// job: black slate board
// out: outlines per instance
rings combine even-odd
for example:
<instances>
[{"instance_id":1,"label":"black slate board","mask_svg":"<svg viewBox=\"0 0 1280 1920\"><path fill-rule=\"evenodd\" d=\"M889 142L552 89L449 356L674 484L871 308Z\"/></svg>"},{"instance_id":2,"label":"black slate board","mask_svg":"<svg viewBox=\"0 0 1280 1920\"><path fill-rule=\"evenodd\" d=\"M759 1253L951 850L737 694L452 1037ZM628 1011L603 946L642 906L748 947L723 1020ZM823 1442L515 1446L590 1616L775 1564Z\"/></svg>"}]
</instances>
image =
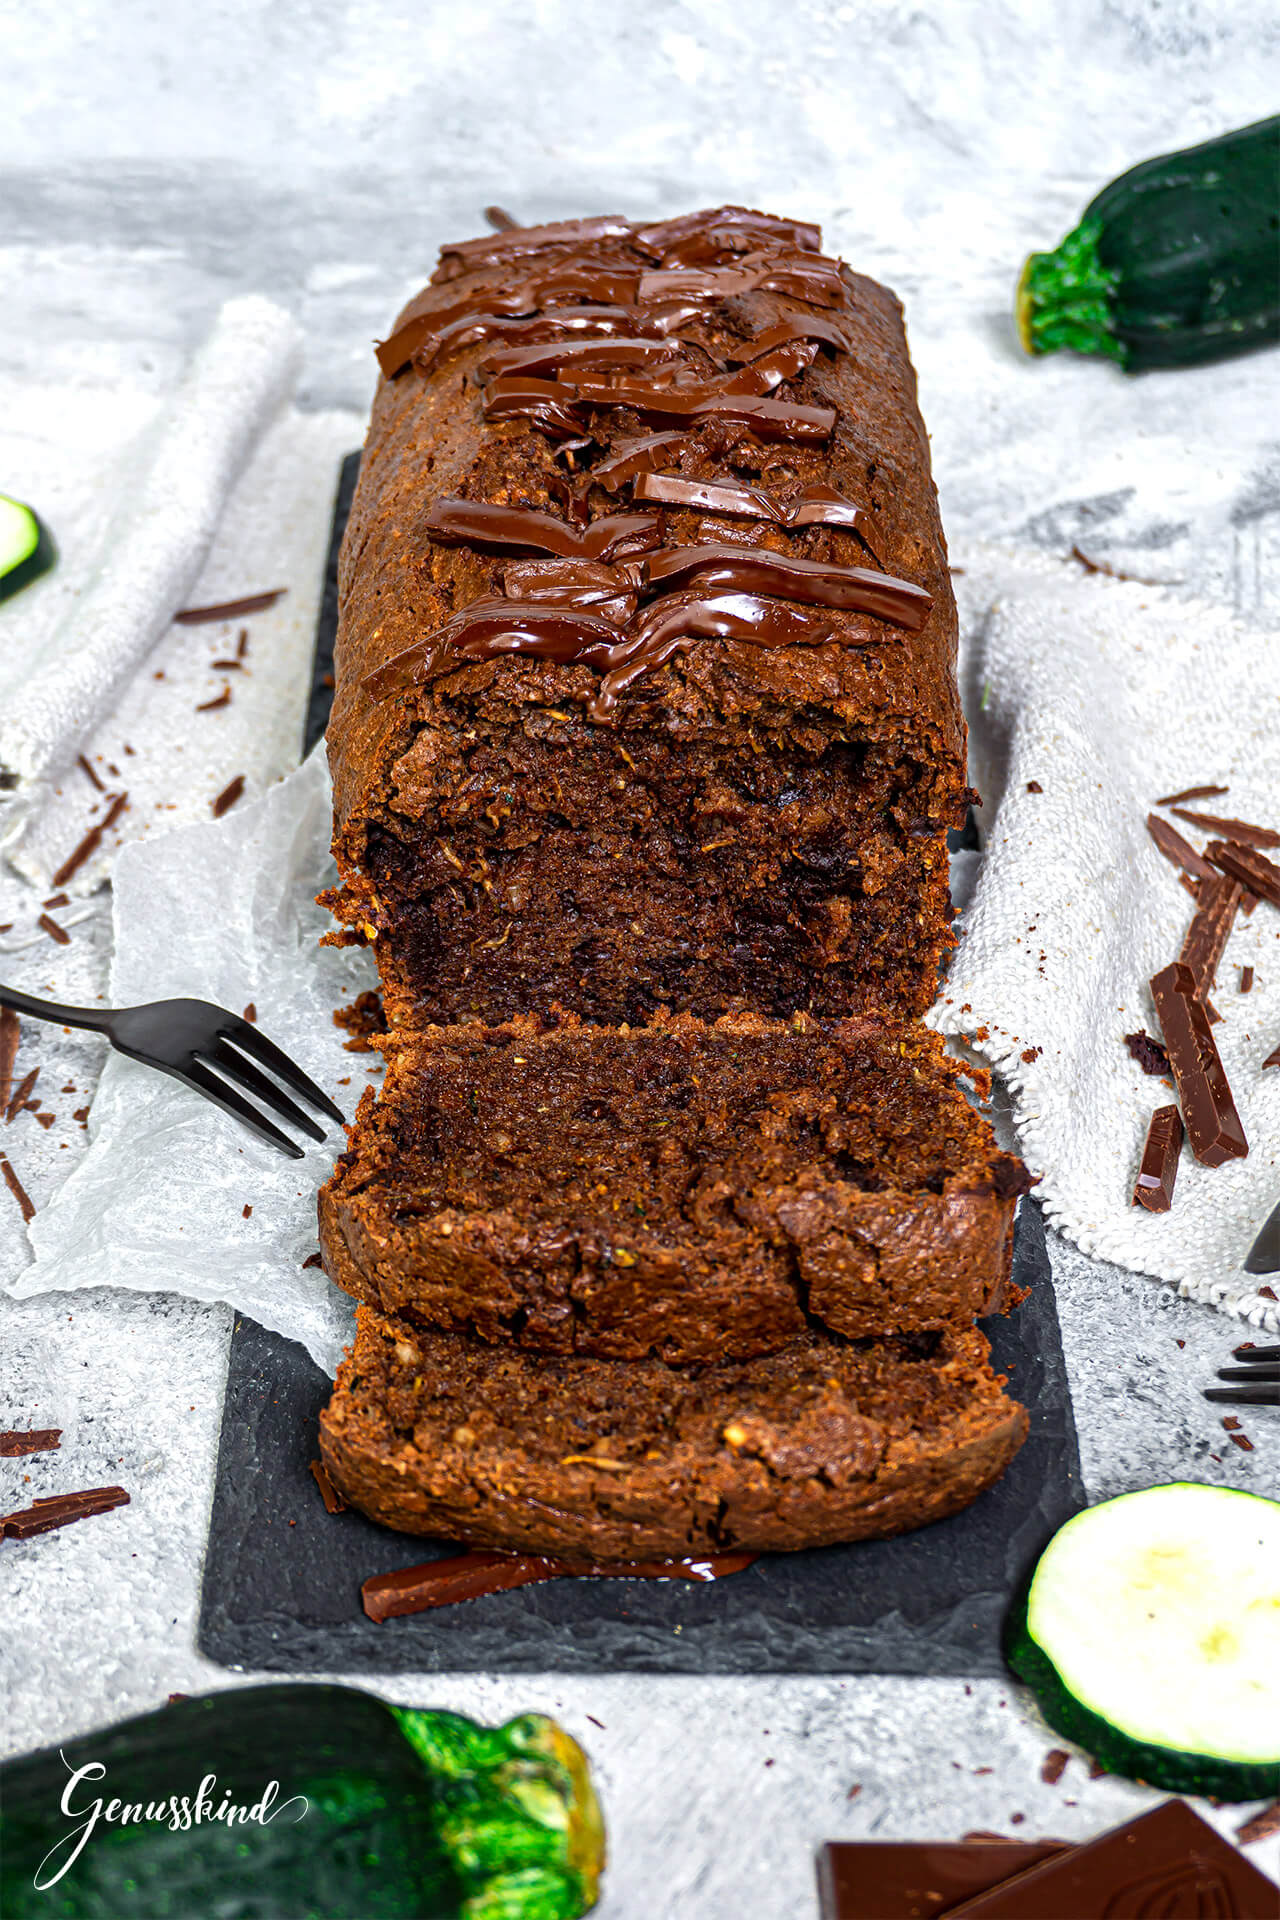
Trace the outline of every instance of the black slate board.
<instances>
[{"instance_id":1,"label":"black slate board","mask_svg":"<svg viewBox=\"0 0 1280 1920\"><path fill-rule=\"evenodd\" d=\"M998 1633L1011 1594L1054 1530L1083 1505L1075 1431L1040 1211L1023 1199L1015 1237L1014 1280L1031 1292L1017 1313L985 1323L995 1362L1030 1415L1030 1437L1001 1482L963 1514L901 1538L762 1558L742 1573L710 1586L622 1579L557 1581L374 1626L360 1608L359 1585L371 1575L457 1552L457 1547L395 1535L352 1512L329 1516L308 1467L317 1452L315 1423L331 1384L300 1347L237 1315L233 1334L198 1634L200 1650L225 1665L288 1671L435 1671L884 1672L970 1676L1003 1674ZM360 457L343 462L323 601L306 745L318 738L327 717L336 609L336 562Z\"/></svg>"}]
</instances>

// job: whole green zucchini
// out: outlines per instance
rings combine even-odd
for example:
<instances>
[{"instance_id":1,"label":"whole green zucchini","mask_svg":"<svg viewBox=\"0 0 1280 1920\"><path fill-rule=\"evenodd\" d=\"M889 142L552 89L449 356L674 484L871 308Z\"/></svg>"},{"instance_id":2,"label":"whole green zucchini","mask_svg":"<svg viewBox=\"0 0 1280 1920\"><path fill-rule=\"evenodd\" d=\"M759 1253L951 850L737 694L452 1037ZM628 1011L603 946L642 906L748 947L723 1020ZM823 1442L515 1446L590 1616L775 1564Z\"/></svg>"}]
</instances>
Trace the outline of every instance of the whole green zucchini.
<instances>
[{"instance_id":1,"label":"whole green zucchini","mask_svg":"<svg viewBox=\"0 0 1280 1920\"><path fill-rule=\"evenodd\" d=\"M581 1748L552 1721L534 1713L490 1729L451 1713L397 1708L363 1691L338 1686L273 1684L196 1697L0 1767L0 1913L10 1920L304 1920L575 1920L595 1903L604 1850L602 1821Z\"/></svg>"},{"instance_id":2,"label":"whole green zucchini","mask_svg":"<svg viewBox=\"0 0 1280 1920\"><path fill-rule=\"evenodd\" d=\"M1016 307L1019 333L1026 351L1040 354L1064 348L1111 357L1129 372L1180 367L1228 357L1280 340L1280 119L1279 115L1189 149L1144 161L1102 189L1055 251L1029 255L1019 282Z\"/></svg>"}]
</instances>

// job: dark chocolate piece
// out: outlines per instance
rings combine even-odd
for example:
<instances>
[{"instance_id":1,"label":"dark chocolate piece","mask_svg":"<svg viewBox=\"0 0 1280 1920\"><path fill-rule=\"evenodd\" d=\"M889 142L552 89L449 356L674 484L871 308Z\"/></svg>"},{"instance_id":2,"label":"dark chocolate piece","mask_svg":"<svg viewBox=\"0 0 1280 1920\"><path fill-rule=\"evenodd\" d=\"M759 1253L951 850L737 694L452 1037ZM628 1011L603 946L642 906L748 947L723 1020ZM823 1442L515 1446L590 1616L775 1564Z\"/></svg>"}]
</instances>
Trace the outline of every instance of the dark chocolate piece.
<instances>
[{"instance_id":1,"label":"dark chocolate piece","mask_svg":"<svg viewBox=\"0 0 1280 1920\"><path fill-rule=\"evenodd\" d=\"M626 443L613 454L599 463L583 476L583 485L598 484L610 492L616 492L628 481L647 473L682 455L695 442L693 434L668 431L645 436Z\"/></svg>"},{"instance_id":2,"label":"dark chocolate piece","mask_svg":"<svg viewBox=\"0 0 1280 1920\"><path fill-rule=\"evenodd\" d=\"M1243 965L1240 972L1239 991L1242 995L1251 992L1254 980L1254 968L1250 965Z\"/></svg>"},{"instance_id":3,"label":"dark chocolate piece","mask_svg":"<svg viewBox=\"0 0 1280 1920\"><path fill-rule=\"evenodd\" d=\"M1171 1071L1168 1056L1164 1048L1142 1029L1135 1033L1124 1036L1125 1043L1132 1056L1146 1074L1157 1077L1168 1076Z\"/></svg>"},{"instance_id":4,"label":"dark chocolate piece","mask_svg":"<svg viewBox=\"0 0 1280 1920\"><path fill-rule=\"evenodd\" d=\"M174 623L188 625L216 622L240 618L268 609L287 593L287 589L282 588L244 597L228 602L183 610L173 616Z\"/></svg>"},{"instance_id":5,"label":"dark chocolate piece","mask_svg":"<svg viewBox=\"0 0 1280 1920\"><path fill-rule=\"evenodd\" d=\"M314 1458L309 1464L310 1470L318 1486L326 1511L332 1515L348 1510L348 1504L333 1486L323 1462Z\"/></svg>"},{"instance_id":6,"label":"dark chocolate piece","mask_svg":"<svg viewBox=\"0 0 1280 1920\"><path fill-rule=\"evenodd\" d=\"M735 373L722 376L712 384L722 393L765 393L796 377L816 359L818 350L817 342L797 340L779 346L745 364Z\"/></svg>"},{"instance_id":7,"label":"dark chocolate piece","mask_svg":"<svg viewBox=\"0 0 1280 1920\"><path fill-rule=\"evenodd\" d=\"M103 783L90 763L84 755L80 753L77 757L77 762L86 774L93 786L100 792L106 791Z\"/></svg>"},{"instance_id":8,"label":"dark chocolate piece","mask_svg":"<svg viewBox=\"0 0 1280 1920\"><path fill-rule=\"evenodd\" d=\"M436 544L464 544L608 562L654 549L661 539L661 517L652 513L609 515L579 531L546 512L457 499L435 501L423 525Z\"/></svg>"},{"instance_id":9,"label":"dark chocolate piece","mask_svg":"<svg viewBox=\"0 0 1280 1920\"><path fill-rule=\"evenodd\" d=\"M822 1920L932 1920L1019 1873L1072 1850L1063 1842L1022 1843L1010 1840L971 1839L960 1842L829 1842L822 1848L818 1860L818 1881Z\"/></svg>"},{"instance_id":10,"label":"dark chocolate piece","mask_svg":"<svg viewBox=\"0 0 1280 1920\"><path fill-rule=\"evenodd\" d=\"M104 835L115 823L130 802L127 791L115 796L102 821L89 830L73 851L53 875L53 884L57 887L63 886L96 851Z\"/></svg>"},{"instance_id":11,"label":"dark chocolate piece","mask_svg":"<svg viewBox=\"0 0 1280 1920\"><path fill-rule=\"evenodd\" d=\"M483 210L484 218L495 231L503 231L517 227L522 224L500 206L492 205Z\"/></svg>"},{"instance_id":12,"label":"dark chocolate piece","mask_svg":"<svg viewBox=\"0 0 1280 1920\"><path fill-rule=\"evenodd\" d=\"M245 776L237 775L210 804L214 818L220 818L237 803L243 794L245 786Z\"/></svg>"},{"instance_id":13,"label":"dark chocolate piece","mask_svg":"<svg viewBox=\"0 0 1280 1920\"><path fill-rule=\"evenodd\" d=\"M60 1448L61 1429L12 1431L0 1433L0 1457L22 1457Z\"/></svg>"},{"instance_id":14,"label":"dark chocolate piece","mask_svg":"<svg viewBox=\"0 0 1280 1920\"><path fill-rule=\"evenodd\" d=\"M1132 1203L1153 1212L1164 1212L1170 1210L1183 1141L1183 1126L1177 1107L1169 1105L1157 1109L1151 1117Z\"/></svg>"},{"instance_id":15,"label":"dark chocolate piece","mask_svg":"<svg viewBox=\"0 0 1280 1920\"><path fill-rule=\"evenodd\" d=\"M1247 1156L1249 1149L1204 1007L1198 995L1194 974L1184 962L1176 961L1152 978L1150 987L1177 1087L1187 1138L1197 1160L1215 1167L1230 1158Z\"/></svg>"},{"instance_id":16,"label":"dark chocolate piece","mask_svg":"<svg viewBox=\"0 0 1280 1920\"><path fill-rule=\"evenodd\" d=\"M932 609L932 596L913 583L867 569L805 559L760 548L746 549L720 544L707 544L669 550L653 555L648 562L649 582L670 585L696 584L705 590L759 592L827 607L870 612L916 633L922 629Z\"/></svg>"},{"instance_id":17,"label":"dark chocolate piece","mask_svg":"<svg viewBox=\"0 0 1280 1920\"><path fill-rule=\"evenodd\" d=\"M621 629L635 612L639 600L636 586L625 577L624 569L581 558L522 561L507 568L502 580L507 598L560 607L590 608Z\"/></svg>"},{"instance_id":18,"label":"dark chocolate piece","mask_svg":"<svg viewBox=\"0 0 1280 1920\"><path fill-rule=\"evenodd\" d=\"M1045 1784L1054 1785L1060 1780L1068 1765L1071 1757L1068 1750L1055 1748L1047 1753L1040 1769L1040 1777Z\"/></svg>"},{"instance_id":19,"label":"dark chocolate piece","mask_svg":"<svg viewBox=\"0 0 1280 1920\"><path fill-rule=\"evenodd\" d=\"M1160 852L1173 864L1199 880L1212 876L1213 868L1174 827L1154 813L1149 813L1146 822L1148 831Z\"/></svg>"},{"instance_id":20,"label":"dark chocolate piece","mask_svg":"<svg viewBox=\"0 0 1280 1920\"><path fill-rule=\"evenodd\" d=\"M1220 785L1203 785L1185 789L1169 795L1160 797L1155 804L1159 806L1174 807L1189 800L1220 796L1229 792L1229 787Z\"/></svg>"},{"instance_id":21,"label":"dark chocolate piece","mask_svg":"<svg viewBox=\"0 0 1280 1920\"><path fill-rule=\"evenodd\" d=\"M230 685L224 685L220 694L209 701L197 704L196 711L215 711L230 705L232 700Z\"/></svg>"},{"instance_id":22,"label":"dark chocolate piece","mask_svg":"<svg viewBox=\"0 0 1280 1920\"><path fill-rule=\"evenodd\" d=\"M7 1110L12 1090L12 1080L20 1039L20 1026L16 1015L11 1008L0 1008L0 1111Z\"/></svg>"},{"instance_id":23,"label":"dark chocolate piece","mask_svg":"<svg viewBox=\"0 0 1280 1920\"><path fill-rule=\"evenodd\" d=\"M42 912L38 917L36 923L47 935L60 945L70 945L71 935L47 913Z\"/></svg>"},{"instance_id":24,"label":"dark chocolate piece","mask_svg":"<svg viewBox=\"0 0 1280 1920\"><path fill-rule=\"evenodd\" d=\"M1276 1920L1278 1898L1275 1886L1181 1800L1169 1800L1122 1826L1025 1871L953 1909L954 1920L1080 1920L1155 1920Z\"/></svg>"},{"instance_id":25,"label":"dark chocolate piece","mask_svg":"<svg viewBox=\"0 0 1280 1920\"><path fill-rule=\"evenodd\" d=\"M532 227L508 226L494 233L443 246L440 250L441 261L457 260L467 270L534 255L553 248L570 247L603 239L628 237L631 232L630 223L620 216L602 216L594 218L574 219Z\"/></svg>"},{"instance_id":26,"label":"dark chocolate piece","mask_svg":"<svg viewBox=\"0 0 1280 1920\"><path fill-rule=\"evenodd\" d=\"M34 1216L36 1209L8 1158L0 1153L0 1174L20 1207L24 1222L29 1223Z\"/></svg>"},{"instance_id":27,"label":"dark chocolate piece","mask_svg":"<svg viewBox=\"0 0 1280 1920\"><path fill-rule=\"evenodd\" d=\"M1190 923L1179 959L1190 968L1195 979L1197 992L1205 999L1214 989L1217 969L1234 921L1242 891L1238 881L1221 876L1201 883L1196 910Z\"/></svg>"},{"instance_id":28,"label":"dark chocolate piece","mask_svg":"<svg viewBox=\"0 0 1280 1920\"><path fill-rule=\"evenodd\" d=\"M525 1585L564 1578L637 1578L707 1582L742 1571L759 1556L749 1552L728 1553L684 1560L643 1560L603 1564L577 1564L550 1557L478 1550L380 1575L365 1581L361 1589L364 1612L375 1622L506 1591Z\"/></svg>"},{"instance_id":29,"label":"dark chocolate piece","mask_svg":"<svg viewBox=\"0 0 1280 1920\"><path fill-rule=\"evenodd\" d=\"M54 1496L34 1501L30 1507L0 1517L0 1538L26 1539L96 1514L103 1513L130 1502L130 1495L121 1487L111 1486Z\"/></svg>"},{"instance_id":30,"label":"dark chocolate piece","mask_svg":"<svg viewBox=\"0 0 1280 1920\"><path fill-rule=\"evenodd\" d=\"M1262 848L1280 848L1280 832L1237 820L1190 811L1174 805L1171 810L1182 820L1238 842Z\"/></svg>"},{"instance_id":31,"label":"dark chocolate piece","mask_svg":"<svg viewBox=\"0 0 1280 1920\"><path fill-rule=\"evenodd\" d=\"M18 1113L23 1110L38 1080L41 1070L38 1065L27 1074L10 1097L4 1116L6 1126L12 1124Z\"/></svg>"},{"instance_id":32,"label":"dark chocolate piece","mask_svg":"<svg viewBox=\"0 0 1280 1920\"><path fill-rule=\"evenodd\" d=\"M1213 865L1234 878L1270 904L1280 907L1280 868L1256 848L1233 841L1211 840L1206 847L1206 857Z\"/></svg>"},{"instance_id":33,"label":"dark chocolate piece","mask_svg":"<svg viewBox=\"0 0 1280 1920\"><path fill-rule=\"evenodd\" d=\"M1248 1845L1269 1837L1280 1830L1280 1800L1276 1800L1236 1829L1236 1838L1241 1845Z\"/></svg>"}]
</instances>

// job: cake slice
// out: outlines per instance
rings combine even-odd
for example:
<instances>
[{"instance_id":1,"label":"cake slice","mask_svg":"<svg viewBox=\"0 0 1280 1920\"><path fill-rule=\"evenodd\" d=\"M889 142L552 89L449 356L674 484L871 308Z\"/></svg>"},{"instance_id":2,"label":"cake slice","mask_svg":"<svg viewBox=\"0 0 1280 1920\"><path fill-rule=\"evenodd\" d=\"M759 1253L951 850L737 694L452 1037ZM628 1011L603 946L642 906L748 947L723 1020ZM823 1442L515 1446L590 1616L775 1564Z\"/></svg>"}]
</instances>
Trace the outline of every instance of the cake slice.
<instances>
[{"instance_id":1,"label":"cake slice","mask_svg":"<svg viewBox=\"0 0 1280 1920\"><path fill-rule=\"evenodd\" d=\"M786 1550L894 1534L937 1520L967 1505L1002 1473L1027 1433L1026 1412L1005 1396L976 1328L844 1343L808 1331L768 1356L679 1370L658 1360L620 1361L528 1354L453 1333L432 1333L362 1306L355 1344L319 1423L322 1458L334 1486L369 1517L394 1529L464 1543L597 1562L737 1549Z\"/></svg>"},{"instance_id":2,"label":"cake slice","mask_svg":"<svg viewBox=\"0 0 1280 1920\"><path fill-rule=\"evenodd\" d=\"M709 1026L684 1013L638 1029L605 1029L561 1015L518 1018L496 1027L431 1028L388 1038L389 1070L379 1098L365 1094L347 1152L319 1198L325 1270L353 1296L419 1323L544 1352L687 1364L771 1352L814 1327L851 1339L965 1323L1003 1306L1016 1195L1028 1184L1019 1162L997 1149L986 1121L959 1089L959 1068L932 1033L914 1026L729 1015Z\"/></svg>"}]
</instances>

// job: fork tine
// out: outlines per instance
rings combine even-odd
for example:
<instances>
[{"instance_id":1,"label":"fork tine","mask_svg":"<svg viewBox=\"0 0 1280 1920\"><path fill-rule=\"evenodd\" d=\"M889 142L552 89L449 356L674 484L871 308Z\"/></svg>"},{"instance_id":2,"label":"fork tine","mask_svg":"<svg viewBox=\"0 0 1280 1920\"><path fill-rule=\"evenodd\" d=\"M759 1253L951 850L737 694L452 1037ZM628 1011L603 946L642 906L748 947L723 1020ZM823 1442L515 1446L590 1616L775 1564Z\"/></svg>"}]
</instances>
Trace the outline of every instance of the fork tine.
<instances>
[{"instance_id":1,"label":"fork tine","mask_svg":"<svg viewBox=\"0 0 1280 1920\"><path fill-rule=\"evenodd\" d=\"M175 1075L292 1158L303 1158L303 1149L268 1120L233 1088L213 1074L200 1058L192 1057L182 1071Z\"/></svg>"},{"instance_id":2,"label":"fork tine","mask_svg":"<svg viewBox=\"0 0 1280 1920\"><path fill-rule=\"evenodd\" d=\"M1280 1345L1259 1347L1245 1344L1232 1349L1233 1358L1253 1364L1280 1360Z\"/></svg>"},{"instance_id":3,"label":"fork tine","mask_svg":"<svg viewBox=\"0 0 1280 1920\"><path fill-rule=\"evenodd\" d=\"M1241 1405L1267 1405L1280 1407L1280 1384L1259 1384L1251 1386L1243 1383L1237 1387L1211 1388L1204 1390L1203 1397L1207 1400L1220 1404Z\"/></svg>"},{"instance_id":4,"label":"fork tine","mask_svg":"<svg viewBox=\"0 0 1280 1920\"><path fill-rule=\"evenodd\" d=\"M254 1026L237 1016L231 1014L220 1030L221 1035L251 1055L321 1111L340 1124L345 1124L345 1117L337 1106L296 1064L286 1053L272 1042Z\"/></svg>"},{"instance_id":5,"label":"fork tine","mask_svg":"<svg viewBox=\"0 0 1280 1920\"><path fill-rule=\"evenodd\" d=\"M1280 1383L1280 1363L1264 1363L1258 1365L1220 1368L1217 1373L1217 1379L1225 1381L1253 1381Z\"/></svg>"},{"instance_id":6,"label":"fork tine","mask_svg":"<svg viewBox=\"0 0 1280 1920\"><path fill-rule=\"evenodd\" d=\"M231 1045L220 1037L214 1043L211 1061L232 1080L254 1095L285 1120L301 1129L316 1141L324 1141L325 1129L290 1099L250 1061L245 1058Z\"/></svg>"}]
</instances>

